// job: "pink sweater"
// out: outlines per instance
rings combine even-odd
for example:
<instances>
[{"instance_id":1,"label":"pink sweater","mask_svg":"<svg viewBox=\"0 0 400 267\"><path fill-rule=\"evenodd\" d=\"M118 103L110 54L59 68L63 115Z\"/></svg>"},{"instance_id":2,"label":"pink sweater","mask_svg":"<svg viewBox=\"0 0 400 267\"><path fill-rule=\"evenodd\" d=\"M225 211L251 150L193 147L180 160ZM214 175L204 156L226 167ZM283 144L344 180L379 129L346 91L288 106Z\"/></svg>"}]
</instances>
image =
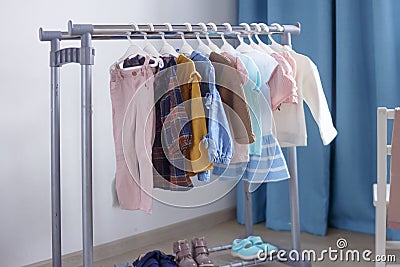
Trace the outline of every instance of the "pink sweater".
<instances>
[{"instance_id":1,"label":"pink sweater","mask_svg":"<svg viewBox=\"0 0 400 267\"><path fill-rule=\"evenodd\" d=\"M298 103L296 82L294 76L293 70L291 66L285 58L277 53L272 53L271 55L279 64L272 75L272 76L268 83L270 87L271 91L271 98L272 110L277 110L282 103L291 103L296 104Z\"/></svg>"}]
</instances>

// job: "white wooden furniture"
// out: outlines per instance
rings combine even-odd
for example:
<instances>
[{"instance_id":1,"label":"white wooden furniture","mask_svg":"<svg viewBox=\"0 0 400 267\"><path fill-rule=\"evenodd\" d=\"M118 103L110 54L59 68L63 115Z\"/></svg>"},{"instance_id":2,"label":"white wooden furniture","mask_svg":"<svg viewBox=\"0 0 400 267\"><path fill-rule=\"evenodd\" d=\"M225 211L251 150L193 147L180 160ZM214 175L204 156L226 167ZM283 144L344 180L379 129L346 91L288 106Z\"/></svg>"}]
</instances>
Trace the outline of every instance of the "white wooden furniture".
<instances>
[{"instance_id":1,"label":"white wooden furniture","mask_svg":"<svg viewBox=\"0 0 400 267\"><path fill-rule=\"evenodd\" d=\"M387 134L387 121L390 119L394 119L394 109L388 109L385 107L379 107L377 110L377 184L373 184L373 201L376 208L375 229L375 255L386 255L386 249L400 249L400 241L386 241L387 217L387 206L389 202L390 184L387 183L387 163L388 155L391 156L391 145L388 145ZM392 266L400 266L400 265L386 265L385 262L376 262L375 267Z\"/></svg>"}]
</instances>

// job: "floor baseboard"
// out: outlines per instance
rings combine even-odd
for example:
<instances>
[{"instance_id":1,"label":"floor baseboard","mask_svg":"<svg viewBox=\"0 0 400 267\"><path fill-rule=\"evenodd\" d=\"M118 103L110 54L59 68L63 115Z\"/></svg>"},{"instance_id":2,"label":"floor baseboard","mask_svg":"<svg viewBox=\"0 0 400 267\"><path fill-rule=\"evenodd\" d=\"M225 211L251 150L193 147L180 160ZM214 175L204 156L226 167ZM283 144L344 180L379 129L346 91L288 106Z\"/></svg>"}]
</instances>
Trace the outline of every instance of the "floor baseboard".
<instances>
[{"instance_id":1,"label":"floor baseboard","mask_svg":"<svg viewBox=\"0 0 400 267\"><path fill-rule=\"evenodd\" d=\"M124 238L100 245L94 247L94 257L95 261L99 261L129 252L129 251L174 238L177 236L187 235L195 231L204 230L219 224L236 218L236 208L229 208L231 209L226 209L181 222L156 229L136 235ZM82 266L82 251L78 251L64 255L63 255L62 259L64 267L75 267ZM25 266L27 267L51 267L51 259L43 261Z\"/></svg>"}]
</instances>

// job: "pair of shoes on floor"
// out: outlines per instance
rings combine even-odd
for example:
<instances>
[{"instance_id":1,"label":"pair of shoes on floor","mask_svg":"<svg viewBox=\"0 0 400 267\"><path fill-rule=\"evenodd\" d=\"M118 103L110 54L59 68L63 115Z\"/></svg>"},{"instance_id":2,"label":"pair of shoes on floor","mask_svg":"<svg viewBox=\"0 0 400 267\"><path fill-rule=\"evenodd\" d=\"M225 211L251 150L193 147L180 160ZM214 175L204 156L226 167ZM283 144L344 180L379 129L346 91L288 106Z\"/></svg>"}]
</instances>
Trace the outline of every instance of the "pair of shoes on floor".
<instances>
[{"instance_id":1,"label":"pair of shoes on floor","mask_svg":"<svg viewBox=\"0 0 400 267\"><path fill-rule=\"evenodd\" d=\"M278 248L268 243L264 243L260 236L250 236L244 239L235 239L232 244L231 256L238 257L244 260L248 260L261 259L266 257L264 256L270 256L278 251Z\"/></svg>"},{"instance_id":2,"label":"pair of shoes on floor","mask_svg":"<svg viewBox=\"0 0 400 267\"><path fill-rule=\"evenodd\" d=\"M173 243L173 251L176 255L176 260L179 267L213 267L214 265L209 258L209 254L208 249L204 237L200 238L195 237L191 240L192 246L191 250L188 240L180 240Z\"/></svg>"}]
</instances>

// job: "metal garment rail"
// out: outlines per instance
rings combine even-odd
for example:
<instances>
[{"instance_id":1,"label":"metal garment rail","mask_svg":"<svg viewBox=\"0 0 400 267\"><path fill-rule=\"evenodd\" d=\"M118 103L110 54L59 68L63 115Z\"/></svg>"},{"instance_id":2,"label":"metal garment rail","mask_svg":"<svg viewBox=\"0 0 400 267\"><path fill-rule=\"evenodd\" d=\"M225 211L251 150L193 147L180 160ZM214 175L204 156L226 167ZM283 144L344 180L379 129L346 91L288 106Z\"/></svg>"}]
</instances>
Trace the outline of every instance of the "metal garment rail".
<instances>
[{"instance_id":1,"label":"metal garment rail","mask_svg":"<svg viewBox=\"0 0 400 267\"><path fill-rule=\"evenodd\" d=\"M92 40L112 40L125 39L128 32L132 39L142 39L145 33L149 39L160 38L160 35L164 35L166 39L180 39L183 33L186 39L194 39L199 33L201 37L206 34L211 38L220 38L223 34L226 38L233 39L239 34L280 34L282 44L291 45L291 35L298 35L300 31L300 24L276 26L266 26L262 28L247 28L242 26L218 25L191 25L190 29L187 25L161 25L144 24L108 25L74 24L69 20L68 25L68 31L45 31L40 27L39 32L39 40L50 42L51 93L51 199L52 221L52 253L53 267L62 267L61 252L61 204L60 197L61 193L60 182L60 68L64 65L70 63L77 63L81 65L81 144L82 166L82 220L83 242L83 267L93 267L93 245L92 190L92 67L94 63L94 49L92 45ZM296 147L288 148L289 156L290 186L292 239L293 249L300 251L300 238L297 170ZM253 233L251 211L251 196L249 190L249 184L245 182L246 235ZM60 49L61 40L80 40L81 46Z\"/></svg>"}]
</instances>

